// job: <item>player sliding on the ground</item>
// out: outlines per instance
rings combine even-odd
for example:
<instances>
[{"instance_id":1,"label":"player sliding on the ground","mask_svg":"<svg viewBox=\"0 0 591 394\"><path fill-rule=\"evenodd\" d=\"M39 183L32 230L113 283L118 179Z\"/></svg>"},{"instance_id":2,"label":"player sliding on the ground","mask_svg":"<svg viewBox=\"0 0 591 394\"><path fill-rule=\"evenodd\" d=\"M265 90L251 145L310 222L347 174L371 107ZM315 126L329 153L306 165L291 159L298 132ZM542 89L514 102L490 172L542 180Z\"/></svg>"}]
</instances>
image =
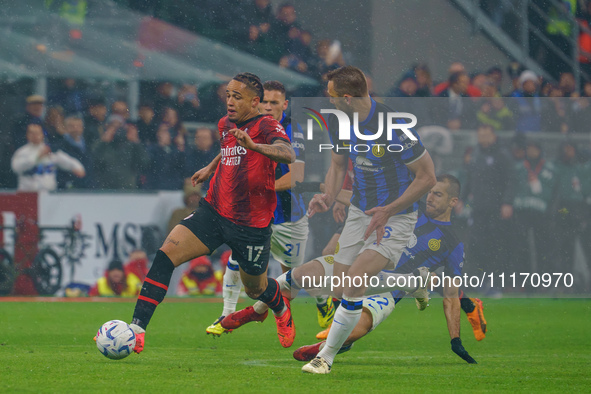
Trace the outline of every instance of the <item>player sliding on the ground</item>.
<instances>
[{"instance_id":1,"label":"player sliding on the ground","mask_svg":"<svg viewBox=\"0 0 591 394\"><path fill-rule=\"evenodd\" d=\"M259 77L250 73L240 73L231 80L227 88L227 114L218 123L221 142L221 153L206 167L195 173L192 178L194 185L204 182L214 173L207 195L196 210L173 229L158 252L148 273L137 301L131 326L137 335L135 353L143 351L145 331L158 304L163 301L174 269L185 262L200 256L209 254L225 242L230 247L234 258L239 264L241 278L248 296L266 303L275 314L278 336L283 347L290 347L293 342L295 331L289 307L279 291L277 280L266 277L270 247L271 223L276 204L276 197L274 188L276 163L294 163L295 154L281 124L271 117L261 115L258 106L263 97L263 87Z\"/></svg>"},{"instance_id":2,"label":"player sliding on the ground","mask_svg":"<svg viewBox=\"0 0 591 394\"><path fill-rule=\"evenodd\" d=\"M377 327L394 309L395 305L404 295L404 291L383 292L395 281L387 278L396 278L397 274L403 274L419 270L435 270L442 266L447 276L461 276L463 264L463 245L451 230L450 215L453 208L457 202L460 189L459 183L455 177L443 174L428 195L425 213L420 216L412 236L396 266L394 271L385 270L379 273L380 284L373 288L377 295L364 298L362 302L362 317L340 349L339 353L349 350L353 343ZM302 284L317 282L323 277L332 275L334 259L330 256L324 256L286 273L278 281L284 294L290 294L290 298L295 297ZM444 298L444 310L451 341L452 350L469 363L476 363L463 347L460 338L460 302L458 298L458 289L453 284L445 281L443 290ZM301 347L294 352L294 358L303 361L313 360L324 346L325 341L313 345ZM325 290L305 286L306 290L312 293ZM424 309L425 301L421 300L416 306ZM425 297L420 288L418 296Z\"/></svg>"},{"instance_id":3,"label":"player sliding on the ground","mask_svg":"<svg viewBox=\"0 0 591 394\"><path fill-rule=\"evenodd\" d=\"M271 256L280 263L283 272L303 264L306 244L308 236L308 222L302 193L293 189L293 185L303 181L305 166L305 148L302 131L298 129L292 131L291 124L291 118L283 112L288 108L289 102L286 98L285 86L277 81L268 81L263 84L264 92L264 97L258 108L262 114L271 116L282 124L290 140L296 156L296 161L291 164L278 164L275 173L275 190L277 194L277 206L272 227L273 232L271 238ZM206 328L207 334L220 335L225 332L231 332L234 324L230 319L224 320L225 317L235 312L242 285L238 271L238 266L234 259L229 258L223 280L223 313L213 324ZM322 327L328 327L334 314L332 306L332 299L328 300L325 296L317 299L318 319ZM267 318L267 304L259 303L260 322Z\"/></svg>"},{"instance_id":4,"label":"player sliding on the ground","mask_svg":"<svg viewBox=\"0 0 591 394\"><path fill-rule=\"evenodd\" d=\"M459 297L461 308L466 314L468 320L472 327L474 336L477 341L481 341L485 338L487 330L487 323L484 317L483 308L483 304L481 300L477 298L470 298L463 289L459 289ZM342 230L342 225L333 236L326 247L323 253L327 255L335 251L334 245L336 245L340 237ZM350 206L351 190L342 189L336 199L344 206ZM316 335L317 340L326 340L333 320L330 320L327 328ZM310 183L300 184L300 188L312 191L320 191L314 188L320 185L311 181ZM434 251L430 249L424 250L432 255L441 254L441 249ZM433 290L438 293L443 297L443 291L442 287L437 287ZM331 314L330 310L328 315L334 315L334 310ZM415 229L415 237L416 235L416 227ZM330 249L332 252L328 252Z\"/></svg>"}]
</instances>

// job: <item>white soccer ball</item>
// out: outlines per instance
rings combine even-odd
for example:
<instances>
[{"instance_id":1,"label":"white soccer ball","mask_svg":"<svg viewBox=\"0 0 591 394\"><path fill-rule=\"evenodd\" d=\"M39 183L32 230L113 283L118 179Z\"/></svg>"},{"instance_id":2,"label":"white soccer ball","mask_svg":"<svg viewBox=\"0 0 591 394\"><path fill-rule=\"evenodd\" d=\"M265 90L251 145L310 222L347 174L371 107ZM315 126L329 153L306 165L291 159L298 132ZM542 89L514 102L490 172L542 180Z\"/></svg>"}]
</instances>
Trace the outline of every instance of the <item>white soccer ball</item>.
<instances>
[{"instance_id":1,"label":"white soccer ball","mask_svg":"<svg viewBox=\"0 0 591 394\"><path fill-rule=\"evenodd\" d=\"M132 353L136 343L136 337L134 332L126 322L118 320L112 320L102 325L98 330L96 342L97 347L102 354L108 358L117 360L125 358Z\"/></svg>"}]
</instances>

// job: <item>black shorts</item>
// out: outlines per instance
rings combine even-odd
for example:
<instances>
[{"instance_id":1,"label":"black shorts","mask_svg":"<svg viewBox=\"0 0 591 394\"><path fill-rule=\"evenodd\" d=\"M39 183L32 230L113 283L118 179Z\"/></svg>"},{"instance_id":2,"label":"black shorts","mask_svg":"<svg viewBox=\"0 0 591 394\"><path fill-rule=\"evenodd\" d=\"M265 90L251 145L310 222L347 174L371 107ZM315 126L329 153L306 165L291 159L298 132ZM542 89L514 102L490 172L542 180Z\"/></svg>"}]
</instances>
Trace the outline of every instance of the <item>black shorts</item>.
<instances>
[{"instance_id":1,"label":"black shorts","mask_svg":"<svg viewBox=\"0 0 591 394\"><path fill-rule=\"evenodd\" d=\"M197 209L190 215L179 223L187 228L212 252L225 243L232 249L232 258L238 262L241 269L246 273L254 276L263 274L267 269L270 251L270 243L272 231L271 224L264 228L257 228L238 225L221 216L208 202L202 199Z\"/></svg>"}]
</instances>

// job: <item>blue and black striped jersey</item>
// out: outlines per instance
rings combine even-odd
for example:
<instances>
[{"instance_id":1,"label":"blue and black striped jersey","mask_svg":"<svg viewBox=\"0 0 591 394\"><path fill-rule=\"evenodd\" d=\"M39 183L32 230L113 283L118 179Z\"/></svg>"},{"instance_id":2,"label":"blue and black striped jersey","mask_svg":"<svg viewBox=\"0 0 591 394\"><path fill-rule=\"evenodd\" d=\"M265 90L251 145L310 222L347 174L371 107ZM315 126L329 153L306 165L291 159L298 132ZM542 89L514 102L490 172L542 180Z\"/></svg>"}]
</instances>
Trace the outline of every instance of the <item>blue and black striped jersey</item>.
<instances>
[{"instance_id":1,"label":"blue and black striped jersey","mask_svg":"<svg viewBox=\"0 0 591 394\"><path fill-rule=\"evenodd\" d=\"M412 181L412 174L406 166L419 159L425 153L425 149L415 130L410 129L418 141L413 141L399 129L395 129L390 140L386 129L388 112L395 112L383 104L375 102L372 98L372 105L368 117L363 121L359 121L359 132L365 135L376 135L382 125L382 131L380 138L370 141L362 140L356 136L352 124L350 141L340 141L338 135L339 126L337 117L333 115L329 118L328 127L334 153L348 155L354 166L354 182L351 203L363 211L379 206L384 206L398 199L408 187ZM416 211L419 207L417 203L398 213L404 214ZM401 118L397 123L407 123Z\"/></svg>"},{"instance_id":2,"label":"blue and black striped jersey","mask_svg":"<svg viewBox=\"0 0 591 394\"><path fill-rule=\"evenodd\" d=\"M285 222L294 222L303 217L306 213L306 209L303 197L301 193L295 193L291 190L277 192L277 205L274 216L273 224L281 224ZM304 136L302 131L298 125L298 130L292 133L291 122L291 118L284 113L281 122L290 140L296 155L296 162L305 162L305 153ZM275 179L279 179L290 171L288 164L278 163L276 168Z\"/></svg>"},{"instance_id":3,"label":"blue and black striped jersey","mask_svg":"<svg viewBox=\"0 0 591 394\"><path fill-rule=\"evenodd\" d=\"M432 219L421 213L419 217L413 233L398 262L393 272L404 274L412 273L416 268L424 266L433 271L443 266L446 276L461 276L464 263L464 245L459 240L452 229L451 222L443 222ZM393 291L392 294L397 303L405 295L405 291Z\"/></svg>"}]
</instances>

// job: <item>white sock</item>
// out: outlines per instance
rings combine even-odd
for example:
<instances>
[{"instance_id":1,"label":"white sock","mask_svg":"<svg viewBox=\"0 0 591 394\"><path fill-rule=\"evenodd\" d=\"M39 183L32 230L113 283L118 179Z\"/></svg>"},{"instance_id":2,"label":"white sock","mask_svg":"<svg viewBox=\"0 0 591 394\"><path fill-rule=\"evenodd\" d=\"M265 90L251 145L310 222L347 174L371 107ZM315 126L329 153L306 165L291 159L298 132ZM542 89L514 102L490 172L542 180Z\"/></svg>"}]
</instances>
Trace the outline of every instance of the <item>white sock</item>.
<instances>
[{"instance_id":1,"label":"white sock","mask_svg":"<svg viewBox=\"0 0 591 394\"><path fill-rule=\"evenodd\" d=\"M383 293L387 291L397 290L401 290L409 292L415 291L421 283L421 278L414 273L408 274L400 274L382 271L375 276L378 278L377 286L369 286L366 291L366 295ZM369 281L370 284L374 284L373 281Z\"/></svg>"},{"instance_id":2,"label":"white sock","mask_svg":"<svg viewBox=\"0 0 591 394\"><path fill-rule=\"evenodd\" d=\"M268 305L261 301L257 301L253 306L253 308L257 314L263 314L269 309Z\"/></svg>"},{"instance_id":3,"label":"white sock","mask_svg":"<svg viewBox=\"0 0 591 394\"><path fill-rule=\"evenodd\" d=\"M343 305L361 303L363 298L357 297L343 297L343 301L337 310L334 317L333 323L329 332L324 348L318 353L318 357L324 358L330 366L334 362L334 358L349 336L360 319L362 312L362 308L351 310L346 309Z\"/></svg>"},{"instance_id":4,"label":"white sock","mask_svg":"<svg viewBox=\"0 0 591 394\"><path fill-rule=\"evenodd\" d=\"M283 273L279 276L276 279L280 288L280 290L284 293L290 293L292 288L291 285L287 281L287 272L291 272L289 270L285 273Z\"/></svg>"},{"instance_id":5,"label":"white sock","mask_svg":"<svg viewBox=\"0 0 591 394\"><path fill-rule=\"evenodd\" d=\"M223 277L223 311L222 316L227 316L232 313L236 312L236 306L239 298L242 285L240 277L240 273L238 269L238 265L234 265L229 262L228 264L236 268L236 270L233 270L227 267Z\"/></svg>"}]
</instances>

